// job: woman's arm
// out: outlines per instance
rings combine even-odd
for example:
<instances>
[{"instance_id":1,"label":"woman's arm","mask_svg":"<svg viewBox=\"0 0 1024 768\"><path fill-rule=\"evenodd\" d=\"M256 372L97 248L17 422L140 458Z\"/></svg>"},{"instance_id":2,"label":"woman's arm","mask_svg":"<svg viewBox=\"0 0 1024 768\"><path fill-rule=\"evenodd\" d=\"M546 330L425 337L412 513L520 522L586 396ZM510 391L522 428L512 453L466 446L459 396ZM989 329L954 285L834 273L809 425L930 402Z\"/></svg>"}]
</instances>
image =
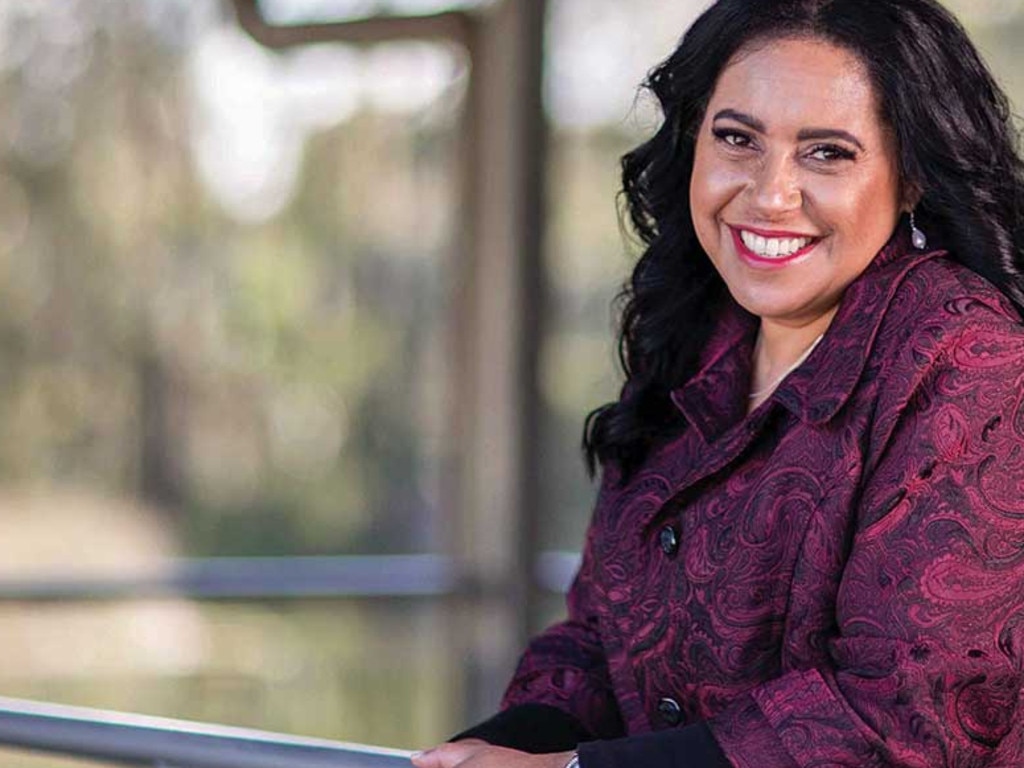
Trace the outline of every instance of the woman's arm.
<instances>
[{"instance_id":1,"label":"woman's arm","mask_svg":"<svg viewBox=\"0 0 1024 768\"><path fill-rule=\"evenodd\" d=\"M623 735L624 731L609 677L595 606L596 592L599 588L595 576L596 525L592 523L587 534L581 564L567 595L568 619L551 627L531 640L503 697L500 714L455 738L477 737L494 744L534 752L548 752L572 749L581 741L598 738L612 738ZM606 475L598 502L596 517L611 479Z\"/></svg>"},{"instance_id":2,"label":"woman's arm","mask_svg":"<svg viewBox=\"0 0 1024 768\"><path fill-rule=\"evenodd\" d=\"M570 753L581 742L598 738L613 738L623 735L624 731L610 680L595 609L596 578L595 571L596 525L592 522L587 534L581 564L567 595L568 617L533 639L522 656L501 703L501 711L493 717L455 736L441 753L421 758L417 763L425 768L448 765L445 760L469 758L465 747L487 745L535 754ZM602 501L615 481L614 470L605 469L594 518L600 513ZM487 753L474 750L478 759L488 759Z\"/></svg>"}]
</instances>

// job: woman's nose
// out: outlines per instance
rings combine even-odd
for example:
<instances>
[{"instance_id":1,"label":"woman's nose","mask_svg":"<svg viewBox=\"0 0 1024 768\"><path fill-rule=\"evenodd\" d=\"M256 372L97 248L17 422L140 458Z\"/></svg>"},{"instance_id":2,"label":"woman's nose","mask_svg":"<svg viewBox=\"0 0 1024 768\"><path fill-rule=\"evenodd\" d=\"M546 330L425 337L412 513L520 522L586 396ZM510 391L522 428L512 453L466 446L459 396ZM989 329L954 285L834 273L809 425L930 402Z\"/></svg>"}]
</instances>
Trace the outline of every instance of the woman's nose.
<instances>
[{"instance_id":1,"label":"woman's nose","mask_svg":"<svg viewBox=\"0 0 1024 768\"><path fill-rule=\"evenodd\" d=\"M768 217L800 208L802 204L802 193L797 172L791 158L781 156L767 157L758 169L752 181L752 203L756 212Z\"/></svg>"}]
</instances>

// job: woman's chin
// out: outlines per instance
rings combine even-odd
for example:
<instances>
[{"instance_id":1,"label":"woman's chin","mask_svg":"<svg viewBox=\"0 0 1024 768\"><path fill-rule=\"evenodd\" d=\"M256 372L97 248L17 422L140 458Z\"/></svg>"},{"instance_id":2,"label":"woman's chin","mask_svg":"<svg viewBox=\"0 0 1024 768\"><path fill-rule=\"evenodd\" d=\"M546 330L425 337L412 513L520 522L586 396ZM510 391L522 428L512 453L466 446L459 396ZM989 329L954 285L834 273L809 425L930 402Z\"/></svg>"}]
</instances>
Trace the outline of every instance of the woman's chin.
<instances>
[{"instance_id":1,"label":"woman's chin","mask_svg":"<svg viewBox=\"0 0 1024 768\"><path fill-rule=\"evenodd\" d=\"M735 301L748 312L762 319L792 326L802 326L812 323L820 317L830 313L831 307L826 305L818 294L810 294L801 297L790 293L783 296L766 296L762 294L741 293L740 295L733 293Z\"/></svg>"}]
</instances>

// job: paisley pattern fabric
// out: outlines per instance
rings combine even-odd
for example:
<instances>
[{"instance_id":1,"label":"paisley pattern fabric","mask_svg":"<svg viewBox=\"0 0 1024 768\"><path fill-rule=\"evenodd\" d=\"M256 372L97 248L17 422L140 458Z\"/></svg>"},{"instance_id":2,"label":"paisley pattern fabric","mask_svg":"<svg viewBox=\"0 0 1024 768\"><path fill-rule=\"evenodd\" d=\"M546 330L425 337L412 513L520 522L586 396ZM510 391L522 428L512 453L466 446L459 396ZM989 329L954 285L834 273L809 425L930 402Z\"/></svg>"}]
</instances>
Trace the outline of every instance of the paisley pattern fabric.
<instances>
[{"instance_id":1,"label":"paisley pattern fabric","mask_svg":"<svg viewBox=\"0 0 1024 768\"><path fill-rule=\"evenodd\" d=\"M847 290L825 339L754 413L745 413L757 321L734 304L725 309L695 376L672 396L688 425L675 439L657 448L641 470L623 485L615 466L606 466L578 577L568 595L568 619L532 640L504 697L503 709L531 702L559 707L602 740L704 721L734 766L765 768L780 766L1024 766L1024 392L1024 327L1014 308L992 285L939 252L909 252L904 238L895 238Z\"/></svg>"}]
</instances>

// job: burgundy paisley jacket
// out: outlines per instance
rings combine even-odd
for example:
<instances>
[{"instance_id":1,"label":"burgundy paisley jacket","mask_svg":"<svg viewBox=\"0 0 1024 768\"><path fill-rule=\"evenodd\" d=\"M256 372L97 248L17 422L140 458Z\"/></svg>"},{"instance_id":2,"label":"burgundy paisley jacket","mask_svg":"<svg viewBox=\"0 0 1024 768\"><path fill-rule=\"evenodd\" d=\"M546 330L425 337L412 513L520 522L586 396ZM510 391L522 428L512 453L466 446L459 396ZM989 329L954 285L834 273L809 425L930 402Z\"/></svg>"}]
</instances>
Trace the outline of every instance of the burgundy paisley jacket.
<instances>
[{"instance_id":1,"label":"burgundy paisley jacket","mask_svg":"<svg viewBox=\"0 0 1024 768\"><path fill-rule=\"evenodd\" d=\"M744 768L795 766L1024 766L1024 378L1024 326L1011 304L993 286L942 254L908 251L903 238L895 238L847 290L828 333L812 354L752 415L745 414L756 321L733 304L708 343L698 373L672 396L689 427L657 451L628 483L621 485L615 467L606 467L580 570L568 596L568 619L532 640L504 697L503 710L541 703L567 714L593 742L580 749L582 768L635 764L695 765L668 732L700 722L730 764ZM650 733L643 752L615 751L618 737Z\"/></svg>"}]
</instances>

